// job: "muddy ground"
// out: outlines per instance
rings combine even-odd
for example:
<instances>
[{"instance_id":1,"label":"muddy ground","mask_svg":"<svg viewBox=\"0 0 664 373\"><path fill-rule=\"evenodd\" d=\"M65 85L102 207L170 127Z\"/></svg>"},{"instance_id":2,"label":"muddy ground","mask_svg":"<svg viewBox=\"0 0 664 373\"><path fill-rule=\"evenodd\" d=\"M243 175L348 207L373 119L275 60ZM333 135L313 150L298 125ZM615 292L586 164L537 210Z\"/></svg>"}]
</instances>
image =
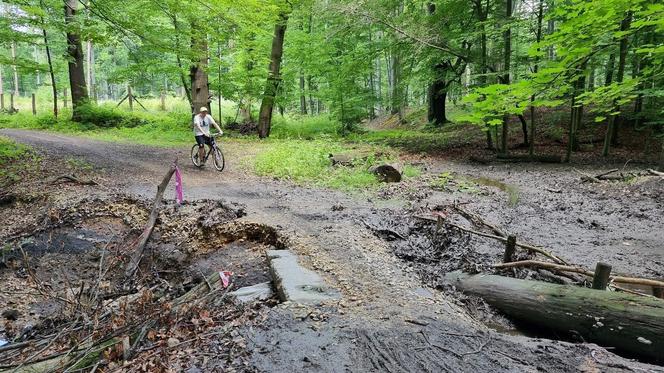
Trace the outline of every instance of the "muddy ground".
<instances>
[{"instance_id":1,"label":"muddy ground","mask_svg":"<svg viewBox=\"0 0 664 373\"><path fill-rule=\"evenodd\" d=\"M601 371L664 371L659 367L626 359L593 344L564 342L515 334L510 322L491 311L481 300L465 297L439 283L438 278L446 270L458 268L481 272L490 263L500 261L503 245L450 229L437 233L435 225L412 217L458 203L527 242L540 245L578 265L593 267L598 260L612 264L616 273L664 279L664 208L664 180L647 177L625 182L582 183L578 172L565 165L481 164L429 158L407 159L427 169L421 178L384 187L378 192L352 194L308 188L253 176L239 166L242 158L227 148L227 170L220 174L210 169L199 170L181 160L185 198L192 203L179 212L167 203L165 222L152 239L150 267L144 273L156 273L168 283L155 289L176 297L202 281L207 271L231 268L239 285L249 285L266 280L264 251L272 246L287 247L298 254L305 266L315 270L342 292L342 300L316 308L267 302L226 315L218 320L239 319L236 335L217 338L226 348L209 349L185 358L164 354L162 364L198 371L220 370L295 371ZM158 183L173 159L187 160L187 149L165 149L115 144L37 132L2 130L3 134L35 147L51 162L77 164L71 158L91 164L91 170L70 170L97 181L100 185L84 186L69 183L53 185L47 179L58 174L53 166L43 169L42 183L21 186L19 201L0 208L2 241L14 243L23 231L34 237L24 249L67 282L72 276L98 273L100 251L114 253L118 238L142 225ZM0 270L3 281L19 281L18 290L2 289L0 309L15 308L25 274L5 268ZM46 312L25 304L18 319L9 326L20 330L23 324L37 320ZM83 253L62 253L47 245L54 235L68 247L78 247ZM616 165L584 166L578 171L595 175ZM58 216L70 211L75 216L81 208L89 208L82 218ZM145 286L157 286L153 274L145 276ZM626 171L644 169L645 165L626 165ZM36 235L31 231L51 227ZM165 197L174 198L170 188Z\"/></svg>"}]
</instances>

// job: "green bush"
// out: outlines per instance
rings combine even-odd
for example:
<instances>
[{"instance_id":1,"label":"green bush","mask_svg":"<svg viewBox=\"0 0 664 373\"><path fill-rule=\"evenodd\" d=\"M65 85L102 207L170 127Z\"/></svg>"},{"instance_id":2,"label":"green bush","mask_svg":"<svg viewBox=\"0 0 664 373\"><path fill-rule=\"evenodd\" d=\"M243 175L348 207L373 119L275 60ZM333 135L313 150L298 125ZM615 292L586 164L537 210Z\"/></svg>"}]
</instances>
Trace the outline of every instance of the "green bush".
<instances>
[{"instance_id":1,"label":"green bush","mask_svg":"<svg viewBox=\"0 0 664 373\"><path fill-rule=\"evenodd\" d=\"M0 186L6 186L18 180L19 179L19 175L26 162L32 162L34 155L26 145L19 144L4 136L0 136Z\"/></svg>"}]
</instances>

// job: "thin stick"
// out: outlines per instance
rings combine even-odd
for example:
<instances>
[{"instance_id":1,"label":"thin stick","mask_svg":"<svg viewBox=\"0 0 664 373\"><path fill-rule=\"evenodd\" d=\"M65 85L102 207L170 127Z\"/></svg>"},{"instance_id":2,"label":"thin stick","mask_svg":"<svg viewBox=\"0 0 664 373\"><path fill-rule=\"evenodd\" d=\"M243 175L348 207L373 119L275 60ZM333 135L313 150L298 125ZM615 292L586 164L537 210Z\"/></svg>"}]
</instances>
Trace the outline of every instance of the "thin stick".
<instances>
[{"instance_id":1,"label":"thin stick","mask_svg":"<svg viewBox=\"0 0 664 373\"><path fill-rule=\"evenodd\" d=\"M568 262L554 255L542 248L516 241L516 246L524 249L539 253L553 260L558 263L568 265ZM491 238L505 243L507 242L507 238L473 230L469 228L447 221L444 223L456 228L467 232L473 234L488 238ZM416 215L414 217L419 219L431 221L436 221L436 219L429 217Z\"/></svg>"},{"instance_id":2,"label":"thin stick","mask_svg":"<svg viewBox=\"0 0 664 373\"><path fill-rule=\"evenodd\" d=\"M566 272L570 272L582 274L591 277L595 274L593 271L580 267L565 265L561 265L552 263L533 260L524 260L524 261L496 264L492 266L495 268L505 268L528 267L534 267L550 269ZM634 284L658 287L664 287L664 282L656 280L649 279L618 276L612 276L610 281L618 283Z\"/></svg>"}]
</instances>

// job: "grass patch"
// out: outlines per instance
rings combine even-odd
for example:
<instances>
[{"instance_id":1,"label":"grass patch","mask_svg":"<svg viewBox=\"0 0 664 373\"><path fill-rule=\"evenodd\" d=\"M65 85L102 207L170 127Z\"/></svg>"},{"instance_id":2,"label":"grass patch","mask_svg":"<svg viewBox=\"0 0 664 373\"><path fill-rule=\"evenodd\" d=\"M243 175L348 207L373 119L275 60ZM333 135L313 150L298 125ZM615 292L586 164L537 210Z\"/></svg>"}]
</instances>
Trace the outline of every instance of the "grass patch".
<instances>
[{"instance_id":1,"label":"grass patch","mask_svg":"<svg viewBox=\"0 0 664 373\"><path fill-rule=\"evenodd\" d=\"M465 177L452 172L446 171L438 175L429 185L434 189L447 191L452 193L457 192L472 194L475 194L480 192L478 185L473 179L469 179Z\"/></svg>"},{"instance_id":2,"label":"grass patch","mask_svg":"<svg viewBox=\"0 0 664 373\"><path fill-rule=\"evenodd\" d=\"M348 144L338 141L328 139L311 141L297 140L281 140L268 143L262 151L253 159L253 170L260 175L290 180L302 184L310 184L344 190L375 188L381 184L376 177L368 171L371 166L387 162L392 159L392 155L374 147L363 147L359 153L363 155L347 166L332 166L329 154L352 153L358 153L358 149L351 149ZM403 173L404 177L414 177L419 175L420 170L412 166L407 166Z\"/></svg>"},{"instance_id":3,"label":"grass patch","mask_svg":"<svg viewBox=\"0 0 664 373\"><path fill-rule=\"evenodd\" d=\"M27 164L34 163L36 157L26 145L19 144L4 136L0 136L0 185L6 186L19 180L20 178L21 171L24 170Z\"/></svg>"},{"instance_id":4,"label":"grass patch","mask_svg":"<svg viewBox=\"0 0 664 373\"><path fill-rule=\"evenodd\" d=\"M306 116L284 117L275 117L271 131L270 137L280 139L304 139L311 140L319 138L339 138L342 128L341 123L327 116L322 115L312 117Z\"/></svg>"}]
</instances>

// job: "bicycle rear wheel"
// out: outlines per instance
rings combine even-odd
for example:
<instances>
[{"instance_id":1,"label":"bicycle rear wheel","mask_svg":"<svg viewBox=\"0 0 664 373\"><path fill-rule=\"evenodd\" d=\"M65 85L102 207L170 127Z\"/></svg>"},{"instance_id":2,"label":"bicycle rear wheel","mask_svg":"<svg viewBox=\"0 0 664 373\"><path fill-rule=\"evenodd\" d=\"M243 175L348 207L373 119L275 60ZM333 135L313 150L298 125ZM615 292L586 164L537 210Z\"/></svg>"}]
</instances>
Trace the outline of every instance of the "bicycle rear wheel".
<instances>
[{"instance_id":1,"label":"bicycle rear wheel","mask_svg":"<svg viewBox=\"0 0 664 373\"><path fill-rule=\"evenodd\" d=\"M199 146L196 144L192 146L191 153L191 158L193 165L200 168L201 166L202 168L202 163L200 159L199 158Z\"/></svg>"},{"instance_id":2,"label":"bicycle rear wheel","mask_svg":"<svg viewBox=\"0 0 664 373\"><path fill-rule=\"evenodd\" d=\"M219 146L215 146L213 156L214 154L214 166L216 170L220 172L224 170L225 166L225 161L223 153L220 147Z\"/></svg>"}]
</instances>

